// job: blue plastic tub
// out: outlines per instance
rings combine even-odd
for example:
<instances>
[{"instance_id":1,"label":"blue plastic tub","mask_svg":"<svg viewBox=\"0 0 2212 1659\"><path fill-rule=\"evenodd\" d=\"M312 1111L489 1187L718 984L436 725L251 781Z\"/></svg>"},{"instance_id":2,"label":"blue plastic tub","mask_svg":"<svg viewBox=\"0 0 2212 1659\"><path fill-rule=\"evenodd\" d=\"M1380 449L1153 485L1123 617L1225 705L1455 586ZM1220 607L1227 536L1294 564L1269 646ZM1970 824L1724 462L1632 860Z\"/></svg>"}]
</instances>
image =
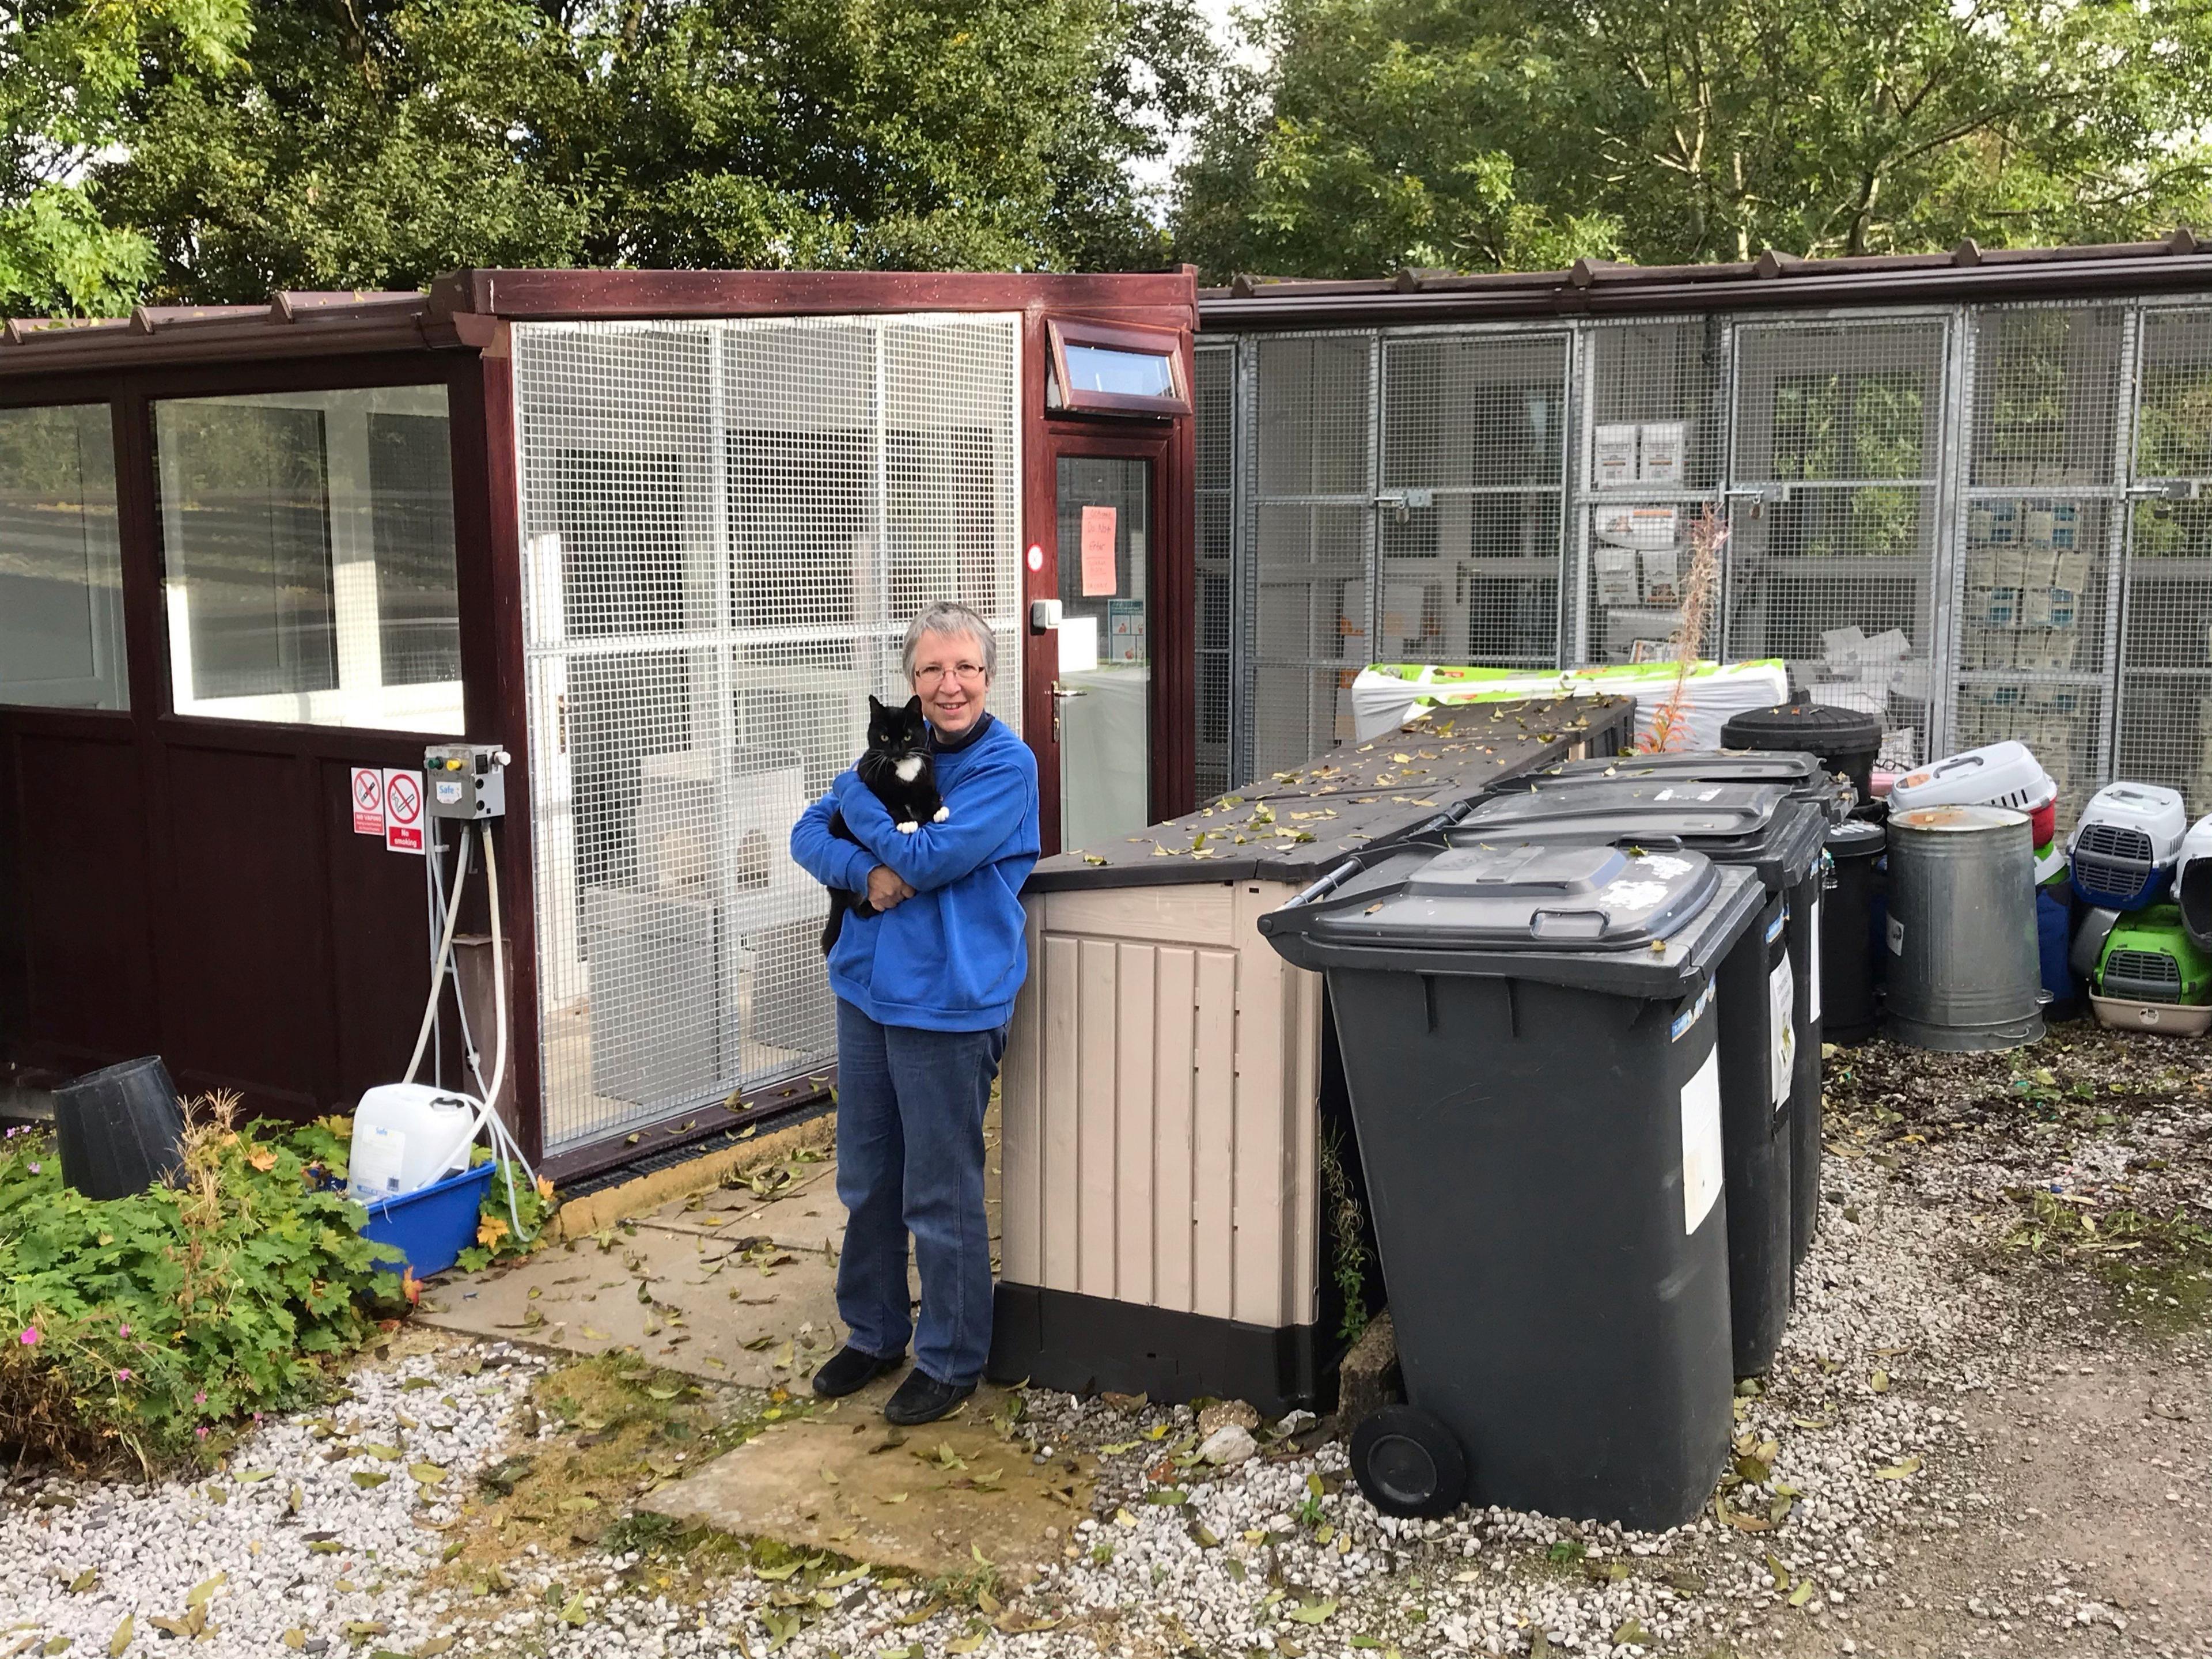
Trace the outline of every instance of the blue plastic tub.
<instances>
[{"instance_id":1,"label":"blue plastic tub","mask_svg":"<svg viewBox=\"0 0 2212 1659\"><path fill-rule=\"evenodd\" d=\"M365 1237L400 1249L415 1277L425 1279L453 1266L459 1252L475 1239L483 1195L499 1164L489 1161L410 1194L371 1204L362 1233Z\"/></svg>"}]
</instances>

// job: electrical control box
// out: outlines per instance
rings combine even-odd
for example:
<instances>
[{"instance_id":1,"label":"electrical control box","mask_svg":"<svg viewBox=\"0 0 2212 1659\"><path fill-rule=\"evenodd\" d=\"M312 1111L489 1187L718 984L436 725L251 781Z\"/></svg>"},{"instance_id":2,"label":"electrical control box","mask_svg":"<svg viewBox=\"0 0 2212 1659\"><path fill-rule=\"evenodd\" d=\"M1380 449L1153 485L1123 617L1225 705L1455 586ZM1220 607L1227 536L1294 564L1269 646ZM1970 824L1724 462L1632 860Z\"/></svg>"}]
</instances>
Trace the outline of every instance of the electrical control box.
<instances>
[{"instance_id":1,"label":"electrical control box","mask_svg":"<svg viewBox=\"0 0 2212 1659\"><path fill-rule=\"evenodd\" d=\"M428 815L447 819L477 820L503 817L505 768L510 763L511 755L497 744L450 744L428 745L423 754Z\"/></svg>"}]
</instances>

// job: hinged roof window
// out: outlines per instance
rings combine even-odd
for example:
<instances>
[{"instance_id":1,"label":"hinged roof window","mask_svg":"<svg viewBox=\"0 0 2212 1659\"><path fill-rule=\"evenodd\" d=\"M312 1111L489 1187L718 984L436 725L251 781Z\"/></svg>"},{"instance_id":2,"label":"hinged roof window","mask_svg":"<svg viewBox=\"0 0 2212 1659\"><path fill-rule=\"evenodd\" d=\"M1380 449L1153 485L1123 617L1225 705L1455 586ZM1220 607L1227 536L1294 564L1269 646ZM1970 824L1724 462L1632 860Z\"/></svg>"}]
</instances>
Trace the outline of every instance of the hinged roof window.
<instances>
[{"instance_id":1,"label":"hinged roof window","mask_svg":"<svg viewBox=\"0 0 2212 1659\"><path fill-rule=\"evenodd\" d=\"M1176 331L1128 325L1108 325L1071 320L1048 320L1052 360L1047 407L1095 413L1165 416L1188 414L1191 409L1181 357L1182 337Z\"/></svg>"}]
</instances>

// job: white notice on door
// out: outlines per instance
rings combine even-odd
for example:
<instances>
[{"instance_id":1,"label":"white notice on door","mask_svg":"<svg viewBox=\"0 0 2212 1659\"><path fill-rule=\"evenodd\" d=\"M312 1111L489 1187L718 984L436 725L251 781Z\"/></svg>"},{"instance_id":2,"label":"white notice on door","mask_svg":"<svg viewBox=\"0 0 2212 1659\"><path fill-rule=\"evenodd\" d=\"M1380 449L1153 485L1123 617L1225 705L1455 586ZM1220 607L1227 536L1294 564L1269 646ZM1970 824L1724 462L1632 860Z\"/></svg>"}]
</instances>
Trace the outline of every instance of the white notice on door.
<instances>
[{"instance_id":1,"label":"white notice on door","mask_svg":"<svg viewBox=\"0 0 2212 1659\"><path fill-rule=\"evenodd\" d=\"M1681 1090L1682 1181L1686 1235L1694 1234L1711 1210L1722 1190L1723 1176L1718 1054L1717 1044L1696 1074Z\"/></svg>"},{"instance_id":2,"label":"white notice on door","mask_svg":"<svg viewBox=\"0 0 2212 1659\"><path fill-rule=\"evenodd\" d=\"M1771 1030L1771 1089L1772 1105L1778 1112L1788 1104L1797 1040L1794 1024L1795 984L1792 967L1786 951L1770 974Z\"/></svg>"}]
</instances>

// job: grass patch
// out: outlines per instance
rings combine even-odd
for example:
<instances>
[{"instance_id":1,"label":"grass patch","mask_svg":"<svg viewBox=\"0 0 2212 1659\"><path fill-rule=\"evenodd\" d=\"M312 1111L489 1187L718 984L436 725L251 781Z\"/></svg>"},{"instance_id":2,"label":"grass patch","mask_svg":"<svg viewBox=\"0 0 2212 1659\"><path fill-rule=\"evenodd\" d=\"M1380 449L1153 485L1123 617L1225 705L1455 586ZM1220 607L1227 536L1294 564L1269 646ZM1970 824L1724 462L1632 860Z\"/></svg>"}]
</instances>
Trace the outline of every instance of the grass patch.
<instances>
[{"instance_id":1,"label":"grass patch","mask_svg":"<svg viewBox=\"0 0 2212 1659\"><path fill-rule=\"evenodd\" d=\"M2179 1207L2162 1216L2125 1206L2101 1207L2075 1196L2039 1189L2014 1189L2007 1194L2019 1210L2002 1242L2007 1249L2035 1259L2087 1267L2115 1291L2121 1312L2152 1324L2177 1326L2199 1322L2212 1305L2212 1231Z\"/></svg>"}]
</instances>

